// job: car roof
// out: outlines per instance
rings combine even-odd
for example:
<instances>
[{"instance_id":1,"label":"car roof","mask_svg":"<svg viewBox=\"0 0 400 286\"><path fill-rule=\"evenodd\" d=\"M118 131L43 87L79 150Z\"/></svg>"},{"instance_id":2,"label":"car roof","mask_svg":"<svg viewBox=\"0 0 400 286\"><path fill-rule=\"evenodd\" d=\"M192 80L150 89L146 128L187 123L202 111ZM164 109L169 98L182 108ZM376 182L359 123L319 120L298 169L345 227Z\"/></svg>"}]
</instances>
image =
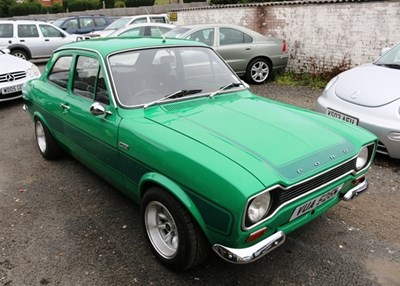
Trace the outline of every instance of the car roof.
<instances>
[{"instance_id":1,"label":"car roof","mask_svg":"<svg viewBox=\"0 0 400 286\"><path fill-rule=\"evenodd\" d=\"M36 23L47 23L47 22L40 20L23 20L14 19L10 20L0 20L0 23L31 23L29 24Z\"/></svg>"},{"instance_id":2,"label":"car roof","mask_svg":"<svg viewBox=\"0 0 400 286\"><path fill-rule=\"evenodd\" d=\"M122 38L105 38L85 40L71 43L63 46L57 49L57 51L75 49L81 49L95 51L99 52L103 57L115 52L134 49L162 47L185 46L196 46L209 47L204 44L199 42L182 39L170 39L143 37L124 37Z\"/></svg>"}]
</instances>

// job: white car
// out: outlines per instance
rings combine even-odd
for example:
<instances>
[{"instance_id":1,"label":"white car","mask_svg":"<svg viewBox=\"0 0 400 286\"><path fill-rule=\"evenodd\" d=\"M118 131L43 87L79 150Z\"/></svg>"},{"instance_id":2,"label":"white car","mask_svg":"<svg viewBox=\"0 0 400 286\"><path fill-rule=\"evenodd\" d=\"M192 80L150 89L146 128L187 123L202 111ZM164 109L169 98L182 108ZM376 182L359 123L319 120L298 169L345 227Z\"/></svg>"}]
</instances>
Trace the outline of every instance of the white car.
<instances>
[{"instance_id":1,"label":"white car","mask_svg":"<svg viewBox=\"0 0 400 286\"><path fill-rule=\"evenodd\" d=\"M39 77L41 74L39 68L34 64L30 62L14 56L9 54L11 50L5 49L0 50L0 102L5 101L16 99L22 97L22 85L26 82L32 79Z\"/></svg>"},{"instance_id":2,"label":"white car","mask_svg":"<svg viewBox=\"0 0 400 286\"><path fill-rule=\"evenodd\" d=\"M139 15L122 17L118 19L113 22L102 31L96 31L88 34L88 36L92 38L101 37L106 37L110 34L120 29L128 26L133 24L150 23L169 23L169 18L167 14L151 14L147 15Z\"/></svg>"},{"instance_id":3,"label":"white car","mask_svg":"<svg viewBox=\"0 0 400 286\"><path fill-rule=\"evenodd\" d=\"M388 155L393 158L400 159L400 95L399 91L400 87L400 43L384 53L377 61L359 66L346 71L333 78L327 85L321 96L318 99L316 110L327 115L338 119L364 128L375 134L379 139L377 152Z\"/></svg>"},{"instance_id":4,"label":"white car","mask_svg":"<svg viewBox=\"0 0 400 286\"><path fill-rule=\"evenodd\" d=\"M122 28L108 35L107 37L159 37L176 27L175 25L162 23L142 23L140 24L133 24L128 26L124 28Z\"/></svg>"},{"instance_id":5,"label":"white car","mask_svg":"<svg viewBox=\"0 0 400 286\"><path fill-rule=\"evenodd\" d=\"M54 50L63 45L68 43L85 39L84 35L72 35L51 24L42 21L26 20L0 20L0 49L5 48L9 49L11 54L26 60L32 59L47 58L51 55Z\"/></svg>"}]
</instances>

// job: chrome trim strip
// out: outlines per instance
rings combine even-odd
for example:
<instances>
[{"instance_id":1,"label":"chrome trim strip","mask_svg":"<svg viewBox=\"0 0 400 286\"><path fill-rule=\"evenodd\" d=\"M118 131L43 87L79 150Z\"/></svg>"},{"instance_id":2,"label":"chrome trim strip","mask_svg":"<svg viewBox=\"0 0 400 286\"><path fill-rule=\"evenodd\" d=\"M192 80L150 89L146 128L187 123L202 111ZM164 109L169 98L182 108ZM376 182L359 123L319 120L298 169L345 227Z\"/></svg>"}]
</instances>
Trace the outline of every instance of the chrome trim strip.
<instances>
[{"instance_id":1,"label":"chrome trim strip","mask_svg":"<svg viewBox=\"0 0 400 286\"><path fill-rule=\"evenodd\" d=\"M342 200L347 201L349 201L353 199L367 190L368 186L368 182L365 178L364 181L363 181L347 192L342 198Z\"/></svg>"},{"instance_id":2,"label":"chrome trim strip","mask_svg":"<svg viewBox=\"0 0 400 286\"><path fill-rule=\"evenodd\" d=\"M347 172L341 176L336 178L305 193L284 203L278 207L275 211L265 218L261 220L257 223L250 226L251 227L246 227L245 225L247 210L252 199L266 192L271 191L276 188L280 188L284 190L287 190L311 180L324 174L349 162L357 157L359 153L341 164L333 167L303 181L297 183L288 187L284 187L278 184L275 185L253 196L248 199L244 210L244 214L242 218L242 229L247 231L263 223L268 220L273 216L280 210L285 206L322 188L337 181L346 176L350 174L356 175L368 168L372 164L373 153L369 158L369 162L364 168L357 172L355 170ZM376 142L370 144L364 145L367 146L374 145L374 151L376 151Z\"/></svg>"},{"instance_id":3,"label":"chrome trim strip","mask_svg":"<svg viewBox=\"0 0 400 286\"><path fill-rule=\"evenodd\" d=\"M280 231L268 237L254 245L246 248L237 249L233 248L226 247L218 244L213 245L213 250L222 258L227 261L231 263L240 264L244 264L253 262L258 259L262 257L284 243L286 238L285 234L281 231Z\"/></svg>"}]
</instances>

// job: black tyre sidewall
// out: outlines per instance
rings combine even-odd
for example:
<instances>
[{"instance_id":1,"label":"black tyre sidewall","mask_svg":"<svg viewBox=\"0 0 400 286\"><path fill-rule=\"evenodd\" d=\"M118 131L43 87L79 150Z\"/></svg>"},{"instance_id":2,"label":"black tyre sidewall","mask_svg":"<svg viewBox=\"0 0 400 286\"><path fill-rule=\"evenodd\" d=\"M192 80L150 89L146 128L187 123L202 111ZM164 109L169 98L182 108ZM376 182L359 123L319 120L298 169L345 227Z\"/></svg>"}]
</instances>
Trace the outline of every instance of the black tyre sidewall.
<instances>
[{"instance_id":1,"label":"black tyre sidewall","mask_svg":"<svg viewBox=\"0 0 400 286\"><path fill-rule=\"evenodd\" d=\"M47 127L43 122L42 120L36 118L35 123L35 138L37 146L39 150L43 157L49 160L53 160L59 158L61 153L61 149L55 141ZM37 126L38 122L41 124L44 131L44 135L46 143L46 148L44 152L40 149L37 137L36 124Z\"/></svg>"},{"instance_id":2,"label":"black tyre sidewall","mask_svg":"<svg viewBox=\"0 0 400 286\"><path fill-rule=\"evenodd\" d=\"M19 49L12 51L11 54L14 55L18 53L23 54L25 58L25 60L29 60L28 55L26 52L20 49Z\"/></svg>"},{"instance_id":3,"label":"black tyre sidewall","mask_svg":"<svg viewBox=\"0 0 400 286\"><path fill-rule=\"evenodd\" d=\"M146 236L146 238L151 248L153 253L159 261L167 267L173 270L184 270L191 267L193 259L192 255L194 255L193 250L193 243L190 239L190 235L188 231L188 221L189 215L185 216L182 212L184 209L180 202L173 197L166 191L157 187L153 187L146 192L142 201L141 208L141 217L143 230ZM168 209L174 220L178 231L179 243L177 253L175 257L171 259L167 259L160 255L154 247L148 235L145 224L145 211L148 204L153 201L159 202ZM193 221L189 221L189 223L194 223Z\"/></svg>"}]
</instances>

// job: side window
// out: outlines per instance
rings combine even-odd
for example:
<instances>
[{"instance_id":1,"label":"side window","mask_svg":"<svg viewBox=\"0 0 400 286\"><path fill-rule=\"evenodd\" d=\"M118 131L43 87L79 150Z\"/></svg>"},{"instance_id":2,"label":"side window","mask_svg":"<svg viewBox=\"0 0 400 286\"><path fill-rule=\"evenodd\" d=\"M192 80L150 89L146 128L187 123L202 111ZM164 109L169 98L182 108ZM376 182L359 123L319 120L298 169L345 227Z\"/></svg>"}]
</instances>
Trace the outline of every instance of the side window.
<instances>
[{"instance_id":1,"label":"side window","mask_svg":"<svg viewBox=\"0 0 400 286\"><path fill-rule=\"evenodd\" d=\"M54 65L53 66L51 72L49 73L48 80L53 83L62 88L67 89L68 86L69 74L71 67L72 60L72 56L64 56L59 58L58 58Z\"/></svg>"},{"instance_id":2,"label":"side window","mask_svg":"<svg viewBox=\"0 0 400 286\"><path fill-rule=\"evenodd\" d=\"M150 30L150 35L148 36L156 37L160 37L162 33L163 34L167 33L170 29L165 27L150 27L151 31Z\"/></svg>"},{"instance_id":3,"label":"side window","mask_svg":"<svg viewBox=\"0 0 400 286\"><path fill-rule=\"evenodd\" d=\"M150 17L150 21L152 22L159 23L166 23L165 17Z\"/></svg>"},{"instance_id":4,"label":"side window","mask_svg":"<svg viewBox=\"0 0 400 286\"><path fill-rule=\"evenodd\" d=\"M44 37L62 37L62 33L60 31L53 27L48 25L39 25L39 27Z\"/></svg>"},{"instance_id":5,"label":"side window","mask_svg":"<svg viewBox=\"0 0 400 286\"><path fill-rule=\"evenodd\" d=\"M205 29L197 31L192 34L188 37L188 39L204 43L210 46L212 46L214 42L214 28L208 28L210 29Z\"/></svg>"},{"instance_id":6,"label":"side window","mask_svg":"<svg viewBox=\"0 0 400 286\"><path fill-rule=\"evenodd\" d=\"M25 38L30 38L39 37L38 31L36 25L34 24L21 24L19 25L18 26L18 37Z\"/></svg>"},{"instance_id":7,"label":"side window","mask_svg":"<svg viewBox=\"0 0 400 286\"><path fill-rule=\"evenodd\" d=\"M131 24L146 23L147 23L147 18L137 18L139 19L135 19Z\"/></svg>"},{"instance_id":8,"label":"side window","mask_svg":"<svg viewBox=\"0 0 400 286\"><path fill-rule=\"evenodd\" d=\"M93 19L91 18L81 18L79 19L80 27L84 29L90 28L93 28L95 26L94 23Z\"/></svg>"},{"instance_id":9,"label":"side window","mask_svg":"<svg viewBox=\"0 0 400 286\"><path fill-rule=\"evenodd\" d=\"M98 73L99 65L97 60L89 57L83 56L79 56L76 65L74 72L74 76L72 90L74 94L88 98L94 99L95 88L96 78Z\"/></svg>"},{"instance_id":10,"label":"side window","mask_svg":"<svg viewBox=\"0 0 400 286\"><path fill-rule=\"evenodd\" d=\"M122 37L134 37L139 36L143 33L140 32L143 30L142 27L136 27L138 28L133 28L120 34L119 36Z\"/></svg>"},{"instance_id":11,"label":"side window","mask_svg":"<svg viewBox=\"0 0 400 286\"><path fill-rule=\"evenodd\" d=\"M0 24L0 38L9 38L13 37L13 24Z\"/></svg>"},{"instance_id":12,"label":"side window","mask_svg":"<svg viewBox=\"0 0 400 286\"><path fill-rule=\"evenodd\" d=\"M67 30L74 30L78 29L78 20L76 19L70 19L66 21L62 26L62 28L63 28Z\"/></svg>"},{"instance_id":13,"label":"side window","mask_svg":"<svg viewBox=\"0 0 400 286\"><path fill-rule=\"evenodd\" d=\"M220 28L220 45L243 44L241 43L250 43L253 41L252 37L242 32L235 29L229 28Z\"/></svg>"},{"instance_id":14,"label":"side window","mask_svg":"<svg viewBox=\"0 0 400 286\"><path fill-rule=\"evenodd\" d=\"M107 23L105 19L100 17L97 17L93 19L96 27L101 27L106 25Z\"/></svg>"},{"instance_id":15,"label":"side window","mask_svg":"<svg viewBox=\"0 0 400 286\"><path fill-rule=\"evenodd\" d=\"M98 61L92 58L84 56L79 56L77 62L74 74L73 86L72 88L74 94L88 98L99 102L104 104L109 105L110 101L105 82L104 76Z\"/></svg>"}]
</instances>

